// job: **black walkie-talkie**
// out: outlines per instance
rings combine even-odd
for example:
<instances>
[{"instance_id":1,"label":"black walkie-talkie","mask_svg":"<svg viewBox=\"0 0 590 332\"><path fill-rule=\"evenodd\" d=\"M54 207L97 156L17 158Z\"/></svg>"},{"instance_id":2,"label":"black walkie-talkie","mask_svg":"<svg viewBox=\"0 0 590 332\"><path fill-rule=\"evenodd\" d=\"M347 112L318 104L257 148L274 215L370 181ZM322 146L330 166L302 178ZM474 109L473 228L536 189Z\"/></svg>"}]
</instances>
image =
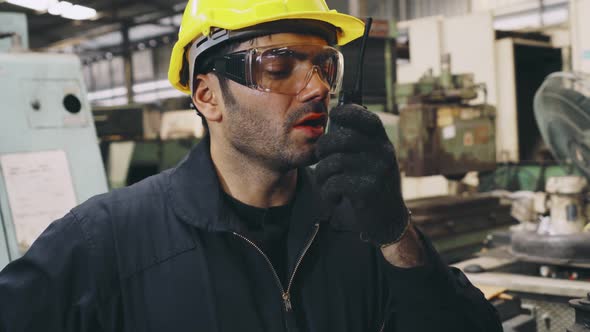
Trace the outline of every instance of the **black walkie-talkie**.
<instances>
[{"instance_id":1,"label":"black walkie-talkie","mask_svg":"<svg viewBox=\"0 0 590 332\"><path fill-rule=\"evenodd\" d=\"M364 58L366 49L366 45L369 34L372 24L373 19L370 17L366 19L365 30L362 38L358 61L358 65L353 90L350 91L342 90L339 97L338 106L346 104L355 104L362 105L363 101L363 74Z\"/></svg>"}]
</instances>

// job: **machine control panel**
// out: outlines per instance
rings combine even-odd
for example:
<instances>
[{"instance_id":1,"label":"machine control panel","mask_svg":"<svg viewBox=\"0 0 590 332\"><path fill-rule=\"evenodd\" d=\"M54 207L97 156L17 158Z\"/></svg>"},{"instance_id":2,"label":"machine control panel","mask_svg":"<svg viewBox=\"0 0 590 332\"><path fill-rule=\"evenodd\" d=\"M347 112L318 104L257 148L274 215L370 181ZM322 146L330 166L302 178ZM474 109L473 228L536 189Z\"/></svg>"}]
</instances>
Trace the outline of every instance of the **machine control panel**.
<instances>
[{"instance_id":1,"label":"machine control panel","mask_svg":"<svg viewBox=\"0 0 590 332\"><path fill-rule=\"evenodd\" d=\"M107 191L107 183L91 113L82 76L80 61L76 56L59 54L39 54L24 52L20 53L0 53L0 86L3 104L0 110L0 269L23 254L39 235L50 223L66 214L74 206L93 196Z\"/></svg>"}]
</instances>

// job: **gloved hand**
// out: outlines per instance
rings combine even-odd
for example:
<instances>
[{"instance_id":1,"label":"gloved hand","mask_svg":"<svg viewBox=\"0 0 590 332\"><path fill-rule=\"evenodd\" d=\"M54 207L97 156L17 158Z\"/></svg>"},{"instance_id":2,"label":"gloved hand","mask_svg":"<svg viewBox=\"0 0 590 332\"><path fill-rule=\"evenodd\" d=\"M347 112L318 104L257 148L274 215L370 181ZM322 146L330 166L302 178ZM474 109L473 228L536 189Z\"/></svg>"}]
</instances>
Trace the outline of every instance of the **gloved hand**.
<instances>
[{"instance_id":1,"label":"gloved hand","mask_svg":"<svg viewBox=\"0 0 590 332\"><path fill-rule=\"evenodd\" d=\"M361 233L361 238L376 245L392 244L400 240L409 226L409 212L402 198L400 174L393 145L388 138L382 123L378 116L359 105L347 104L334 108L330 113L330 125L328 133L319 139L316 148L316 155L319 161L316 167L316 180L320 188L322 198L330 204L336 206L345 198L349 200L354 210L354 225L346 225Z\"/></svg>"}]
</instances>

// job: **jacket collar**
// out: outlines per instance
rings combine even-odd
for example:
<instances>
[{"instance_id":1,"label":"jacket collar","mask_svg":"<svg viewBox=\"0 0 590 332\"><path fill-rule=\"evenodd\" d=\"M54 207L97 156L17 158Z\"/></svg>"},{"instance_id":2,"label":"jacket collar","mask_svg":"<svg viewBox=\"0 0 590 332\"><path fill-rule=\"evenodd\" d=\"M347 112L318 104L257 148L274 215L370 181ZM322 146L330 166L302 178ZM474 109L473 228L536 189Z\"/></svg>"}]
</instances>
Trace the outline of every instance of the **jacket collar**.
<instances>
[{"instance_id":1,"label":"jacket collar","mask_svg":"<svg viewBox=\"0 0 590 332\"><path fill-rule=\"evenodd\" d=\"M220 231L241 232L245 229L243 224L233 213L229 213L223 198L219 180L210 155L210 143L208 137L195 146L180 164L169 173L167 195L176 214L186 223L208 231ZM316 186L312 172L309 168L301 168L298 173L298 186L293 207L292 219L299 224L303 223L312 225L317 222L328 220L330 216L329 210L325 209Z\"/></svg>"}]
</instances>

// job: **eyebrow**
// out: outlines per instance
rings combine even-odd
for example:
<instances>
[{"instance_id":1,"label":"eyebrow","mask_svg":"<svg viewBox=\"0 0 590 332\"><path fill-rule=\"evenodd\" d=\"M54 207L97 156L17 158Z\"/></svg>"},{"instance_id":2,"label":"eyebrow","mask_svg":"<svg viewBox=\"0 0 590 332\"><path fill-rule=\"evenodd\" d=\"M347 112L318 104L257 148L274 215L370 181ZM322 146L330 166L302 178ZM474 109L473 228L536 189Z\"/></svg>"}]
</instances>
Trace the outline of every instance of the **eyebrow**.
<instances>
[{"instance_id":1,"label":"eyebrow","mask_svg":"<svg viewBox=\"0 0 590 332\"><path fill-rule=\"evenodd\" d=\"M309 58L309 54L301 52L291 49L287 49L283 50L278 50L280 51L275 54L278 55L286 55L286 54L295 58L298 60L305 60Z\"/></svg>"}]
</instances>

